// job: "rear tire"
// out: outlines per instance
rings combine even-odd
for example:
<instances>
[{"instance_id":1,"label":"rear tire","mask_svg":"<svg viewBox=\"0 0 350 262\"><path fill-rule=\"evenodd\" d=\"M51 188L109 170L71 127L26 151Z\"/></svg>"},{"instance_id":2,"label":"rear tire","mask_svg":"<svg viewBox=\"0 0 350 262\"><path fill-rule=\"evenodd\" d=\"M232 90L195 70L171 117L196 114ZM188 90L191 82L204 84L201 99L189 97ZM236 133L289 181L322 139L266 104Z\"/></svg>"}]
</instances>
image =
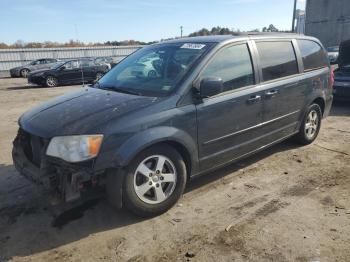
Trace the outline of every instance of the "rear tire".
<instances>
[{"instance_id":1,"label":"rear tire","mask_svg":"<svg viewBox=\"0 0 350 262\"><path fill-rule=\"evenodd\" d=\"M321 107L317 104L314 104L310 105L305 115L300 127L299 132L295 137L295 140L299 143L305 145L312 143L316 138L318 135L321 126L322 112Z\"/></svg>"},{"instance_id":2,"label":"rear tire","mask_svg":"<svg viewBox=\"0 0 350 262\"><path fill-rule=\"evenodd\" d=\"M173 148L167 145L157 145L143 151L134 158L125 170L126 171L123 186L123 203L128 210L141 217L152 217L164 213L176 203L182 195L185 188L187 177L185 162L180 154Z\"/></svg>"}]
</instances>

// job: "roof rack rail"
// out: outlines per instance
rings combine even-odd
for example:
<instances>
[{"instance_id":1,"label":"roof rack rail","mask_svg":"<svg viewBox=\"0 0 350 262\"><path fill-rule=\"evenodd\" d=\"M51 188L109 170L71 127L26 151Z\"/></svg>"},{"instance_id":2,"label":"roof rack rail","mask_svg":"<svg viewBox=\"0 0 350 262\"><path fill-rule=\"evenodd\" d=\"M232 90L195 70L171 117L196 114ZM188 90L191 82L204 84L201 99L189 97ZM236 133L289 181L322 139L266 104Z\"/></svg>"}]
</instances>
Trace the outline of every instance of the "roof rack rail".
<instances>
[{"instance_id":1,"label":"roof rack rail","mask_svg":"<svg viewBox=\"0 0 350 262\"><path fill-rule=\"evenodd\" d=\"M289 32L236 32L238 33L234 33L233 35L238 35L236 36L243 35L300 35L295 33Z\"/></svg>"}]
</instances>

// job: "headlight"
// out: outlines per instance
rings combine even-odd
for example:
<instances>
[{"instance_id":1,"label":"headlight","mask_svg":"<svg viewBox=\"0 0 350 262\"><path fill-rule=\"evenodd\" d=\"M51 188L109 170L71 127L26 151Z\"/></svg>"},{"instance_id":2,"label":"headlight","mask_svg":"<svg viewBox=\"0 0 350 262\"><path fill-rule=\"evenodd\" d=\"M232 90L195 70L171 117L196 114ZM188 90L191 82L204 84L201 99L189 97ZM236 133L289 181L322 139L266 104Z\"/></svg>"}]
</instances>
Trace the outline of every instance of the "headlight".
<instances>
[{"instance_id":1,"label":"headlight","mask_svg":"<svg viewBox=\"0 0 350 262\"><path fill-rule=\"evenodd\" d=\"M90 159L96 157L99 152L100 147L103 139L103 135L78 135L76 136L61 136L52 138L47 149L46 154L52 156L60 158L68 162L78 162Z\"/></svg>"}]
</instances>

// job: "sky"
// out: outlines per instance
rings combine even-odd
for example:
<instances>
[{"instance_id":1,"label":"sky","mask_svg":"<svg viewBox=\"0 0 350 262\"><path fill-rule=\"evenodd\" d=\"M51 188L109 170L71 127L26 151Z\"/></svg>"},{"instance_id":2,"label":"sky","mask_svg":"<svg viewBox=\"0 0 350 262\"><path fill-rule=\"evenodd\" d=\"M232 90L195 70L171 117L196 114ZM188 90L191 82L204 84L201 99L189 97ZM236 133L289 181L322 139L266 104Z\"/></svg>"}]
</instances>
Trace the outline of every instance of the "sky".
<instances>
[{"instance_id":1,"label":"sky","mask_svg":"<svg viewBox=\"0 0 350 262\"><path fill-rule=\"evenodd\" d=\"M0 0L0 42L11 44L18 40L39 42L48 41L66 42L72 39L87 42L96 42L129 40L154 41L179 36L182 25L184 36L205 27L209 29L215 26L227 27L231 29L250 30L274 24L278 29L290 30L291 26L294 0L152 0ZM298 0L298 7L303 8L306 0Z\"/></svg>"}]
</instances>

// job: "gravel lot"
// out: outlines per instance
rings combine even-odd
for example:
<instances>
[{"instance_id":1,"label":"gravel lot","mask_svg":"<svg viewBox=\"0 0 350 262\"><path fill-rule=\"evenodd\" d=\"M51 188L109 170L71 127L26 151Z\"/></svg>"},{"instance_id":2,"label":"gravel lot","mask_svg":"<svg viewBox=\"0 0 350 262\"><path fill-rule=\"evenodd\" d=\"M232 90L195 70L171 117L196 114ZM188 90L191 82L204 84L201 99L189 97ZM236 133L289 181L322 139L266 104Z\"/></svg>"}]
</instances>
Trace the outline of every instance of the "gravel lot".
<instances>
[{"instance_id":1,"label":"gravel lot","mask_svg":"<svg viewBox=\"0 0 350 262\"><path fill-rule=\"evenodd\" d=\"M24 79L2 78L0 84L0 261L192 261L350 261L350 103L335 103L330 116L324 121L319 137L312 145L301 147L287 141L254 156L189 182L186 193L179 203L167 213L152 219L140 219L123 210L117 211L112 209L105 200L95 201L66 212L54 219L38 189L19 175L13 166L11 156L12 141L16 134L18 117L29 108L58 95L81 88L77 86L60 87L52 89L27 86Z\"/></svg>"}]
</instances>

